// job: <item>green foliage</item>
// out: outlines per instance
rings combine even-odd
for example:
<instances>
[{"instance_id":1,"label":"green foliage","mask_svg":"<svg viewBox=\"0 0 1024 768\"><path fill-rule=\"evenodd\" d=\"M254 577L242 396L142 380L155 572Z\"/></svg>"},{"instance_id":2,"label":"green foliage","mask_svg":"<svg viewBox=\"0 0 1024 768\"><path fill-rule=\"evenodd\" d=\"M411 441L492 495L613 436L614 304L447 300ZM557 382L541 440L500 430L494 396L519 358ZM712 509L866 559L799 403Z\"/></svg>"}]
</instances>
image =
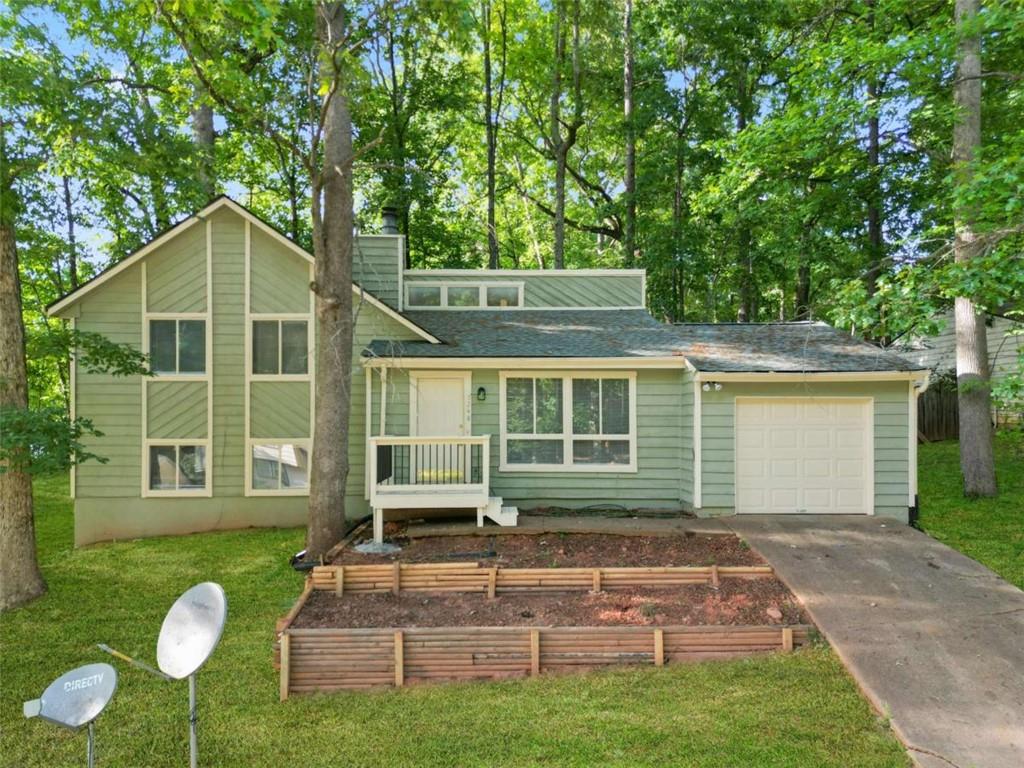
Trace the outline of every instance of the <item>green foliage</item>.
<instances>
[{"instance_id":1,"label":"green foliage","mask_svg":"<svg viewBox=\"0 0 1024 768\"><path fill-rule=\"evenodd\" d=\"M0 434L4 435L0 443L0 472L15 471L37 475L66 470L74 465L90 460L106 463L107 459L88 450L81 440L85 436L102 437L103 433L93 427L91 420L81 417L71 420L64 408L51 406L43 408L27 409L0 407Z\"/></svg>"}]
</instances>

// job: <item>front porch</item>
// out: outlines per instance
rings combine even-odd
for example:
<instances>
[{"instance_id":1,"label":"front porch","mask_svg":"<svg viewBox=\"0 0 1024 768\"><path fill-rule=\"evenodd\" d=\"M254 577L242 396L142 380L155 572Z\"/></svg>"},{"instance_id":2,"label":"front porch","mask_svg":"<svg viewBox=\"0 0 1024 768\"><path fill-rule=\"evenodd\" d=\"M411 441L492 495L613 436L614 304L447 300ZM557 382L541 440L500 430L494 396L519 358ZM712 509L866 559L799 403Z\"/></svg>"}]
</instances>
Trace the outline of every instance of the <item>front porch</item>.
<instances>
[{"instance_id":1,"label":"front porch","mask_svg":"<svg viewBox=\"0 0 1024 768\"><path fill-rule=\"evenodd\" d=\"M373 519L375 543L383 543L384 510L409 509L471 509L477 512L477 525L482 527L485 517L489 517L500 525L515 525L518 513L515 507L503 506L501 497L491 495L489 482L490 468L490 435L474 436L377 436L368 439L369 465L368 490Z\"/></svg>"}]
</instances>

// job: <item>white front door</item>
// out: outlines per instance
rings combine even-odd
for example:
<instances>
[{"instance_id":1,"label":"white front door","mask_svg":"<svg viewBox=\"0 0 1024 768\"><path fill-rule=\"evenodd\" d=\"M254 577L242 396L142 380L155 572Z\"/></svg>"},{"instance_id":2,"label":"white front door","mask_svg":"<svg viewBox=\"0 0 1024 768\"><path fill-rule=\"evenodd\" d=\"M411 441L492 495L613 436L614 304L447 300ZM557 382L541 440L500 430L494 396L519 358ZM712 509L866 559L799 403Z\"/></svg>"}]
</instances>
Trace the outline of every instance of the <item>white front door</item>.
<instances>
[{"instance_id":1,"label":"white front door","mask_svg":"<svg viewBox=\"0 0 1024 768\"><path fill-rule=\"evenodd\" d=\"M870 398L780 398L737 398L735 409L735 472L736 512L741 513L804 513L873 514L873 404Z\"/></svg>"},{"instance_id":2,"label":"white front door","mask_svg":"<svg viewBox=\"0 0 1024 768\"><path fill-rule=\"evenodd\" d=\"M410 421L410 435L424 437L459 437L471 435L471 403L469 396L471 381L471 373L425 372L411 374ZM416 484L446 485L468 483L471 479L471 452L466 444L430 444L416 445L410 459Z\"/></svg>"},{"instance_id":3,"label":"white front door","mask_svg":"<svg viewBox=\"0 0 1024 768\"><path fill-rule=\"evenodd\" d=\"M470 416L468 402L469 374L433 373L414 374L411 379L412 395L411 402L414 406L410 415L410 434L418 436L465 436L470 434Z\"/></svg>"}]
</instances>

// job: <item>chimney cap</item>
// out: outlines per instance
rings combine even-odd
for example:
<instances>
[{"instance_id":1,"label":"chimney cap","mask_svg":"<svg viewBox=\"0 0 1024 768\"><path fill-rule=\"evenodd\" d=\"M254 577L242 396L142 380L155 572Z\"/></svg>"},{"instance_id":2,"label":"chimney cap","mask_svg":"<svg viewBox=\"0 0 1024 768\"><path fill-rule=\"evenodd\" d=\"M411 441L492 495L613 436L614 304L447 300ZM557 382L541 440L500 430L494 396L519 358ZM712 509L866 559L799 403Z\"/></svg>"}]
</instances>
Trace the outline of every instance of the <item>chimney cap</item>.
<instances>
[{"instance_id":1,"label":"chimney cap","mask_svg":"<svg viewBox=\"0 0 1024 768\"><path fill-rule=\"evenodd\" d=\"M381 230L383 234L399 234L398 219L398 208L392 205L388 205L381 208Z\"/></svg>"}]
</instances>

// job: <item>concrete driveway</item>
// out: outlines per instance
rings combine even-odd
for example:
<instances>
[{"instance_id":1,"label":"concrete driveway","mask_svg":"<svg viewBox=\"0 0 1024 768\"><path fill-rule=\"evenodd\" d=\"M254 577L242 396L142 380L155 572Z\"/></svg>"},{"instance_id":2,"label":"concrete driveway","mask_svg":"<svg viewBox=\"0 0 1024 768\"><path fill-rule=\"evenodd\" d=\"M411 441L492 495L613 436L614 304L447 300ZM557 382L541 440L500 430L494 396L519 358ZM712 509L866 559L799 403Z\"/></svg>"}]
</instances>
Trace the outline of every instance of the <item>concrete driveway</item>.
<instances>
[{"instance_id":1,"label":"concrete driveway","mask_svg":"<svg viewBox=\"0 0 1024 768\"><path fill-rule=\"evenodd\" d=\"M874 705L887 716L915 762L927 768L1018 768L1024 765L1024 593L978 563L910 527L873 517L825 516L737 516L723 520L776 568L777 572L800 599Z\"/></svg>"}]
</instances>

